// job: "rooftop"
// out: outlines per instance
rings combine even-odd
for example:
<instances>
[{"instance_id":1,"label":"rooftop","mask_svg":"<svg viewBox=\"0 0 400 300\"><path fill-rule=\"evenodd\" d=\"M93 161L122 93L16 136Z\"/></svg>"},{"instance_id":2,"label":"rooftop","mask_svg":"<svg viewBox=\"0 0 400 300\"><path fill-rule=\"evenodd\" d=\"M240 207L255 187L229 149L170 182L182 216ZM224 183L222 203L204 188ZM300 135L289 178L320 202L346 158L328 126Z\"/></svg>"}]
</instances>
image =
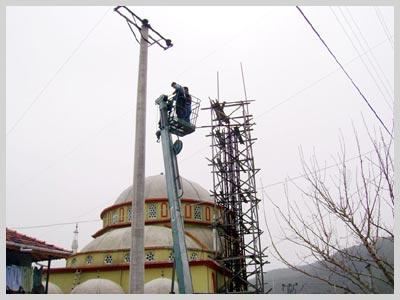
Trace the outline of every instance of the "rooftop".
<instances>
[{"instance_id":1,"label":"rooftop","mask_svg":"<svg viewBox=\"0 0 400 300\"><path fill-rule=\"evenodd\" d=\"M34 261L47 260L49 256L54 259L57 258L65 258L72 254L72 252L56 246L26 235L10 229L6 228L6 248L9 249L22 252L29 252L32 256Z\"/></svg>"}]
</instances>

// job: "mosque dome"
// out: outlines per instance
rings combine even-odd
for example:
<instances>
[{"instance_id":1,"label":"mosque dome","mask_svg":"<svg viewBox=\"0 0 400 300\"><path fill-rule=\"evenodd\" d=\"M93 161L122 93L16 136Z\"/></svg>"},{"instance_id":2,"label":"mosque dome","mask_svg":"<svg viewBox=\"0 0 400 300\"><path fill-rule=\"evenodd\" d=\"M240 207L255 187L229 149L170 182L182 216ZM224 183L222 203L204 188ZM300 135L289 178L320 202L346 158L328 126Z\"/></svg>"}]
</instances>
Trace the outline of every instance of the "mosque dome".
<instances>
[{"instance_id":1,"label":"mosque dome","mask_svg":"<svg viewBox=\"0 0 400 300\"><path fill-rule=\"evenodd\" d=\"M172 280L168 278L157 278L148 282L144 285L144 293L147 294L169 294L171 290L171 288ZM178 284L175 280L174 285L174 293L177 294L179 293Z\"/></svg>"},{"instance_id":2,"label":"mosque dome","mask_svg":"<svg viewBox=\"0 0 400 300\"><path fill-rule=\"evenodd\" d=\"M63 293L59 286L49 281L48 284L48 294L63 294ZM42 284L45 288L46 284L46 281L42 281Z\"/></svg>"},{"instance_id":3,"label":"mosque dome","mask_svg":"<svg viewBox=\"0 0 400 300\"><path fill-rule=\"evenodd\" d=\"M110 280L97 278L95 279L90 279L76 286L71 292L71 294L124 294L124 292L121 286Z\"/></svg>"},{"instance_id":4,"label":"mosque dome","mask_svg":"<svg viewBox=\"0 0 400 300\"><path fill-rule=\"evenodd\" d=\"M153 176L146 177L145 182L145 189L144 198L148 199L167 198L166 180L164 175L155 175ZM182 183L183 194L182 198L203 201L213 202L213 201L208 191L206 190L198 184L194 182L181 177ZM114 205L130 202L132 201L133 193L133 188L134 187L130 186L122 192L115 202Z\"/></svg>"},{"instance_id":5,"label":"mosque dome","mask_svg":"<svg viewBox=\"0 0 400 300\"><path fill-rule=\"evenodd\" d=\"M64 293L81 294L117 294L129 292L129 286L130 250L132 246L131 222L137 216L131 205L133 194L132 186L123 191L114 203L104 208L100 215L102 225L100 229L92 235L93 239L82 248L67 259L66 267L53 269L51 278L53 282L59 286ZM220 242L215 237L212 226L213 221L221 209L213 200L208 191L196 183L181 177L183 194L181 201L181 213L184 224L184 235L190 269L197 281L196 291L203 292L216 292L217 276L225 271L213 260L213 256L220 247ZM174 252L174 246L171 225L171 213L165 179L165 175L156 175L145 178L145 188L143 213L144 221L144 260L145 272L147 281L144 286L144 292L150 294L169 294L171 289ZM174 292L179 293L178 283L174 281ZM78 281L82 282L75 286Z\"/></svg>"},{"instance_id":6,"label":"mosque dome","mask_svg":"<svg viewBox=\"0 0 400 300\"><path fill-rule=\"evenodd\" d=\"M121 228L118 228L107 232L93 240L80 251L82 252L103 251L107 251L115 249L127 249L131 248L131 227L125 227ZM148 225L144 227L144 244L145 248L160 247L173 247L172 231L169 227ZM203 249L200 245L190 237L186 235L186 244L188 248L197 249Z\"/></svg>"}]
</instances>

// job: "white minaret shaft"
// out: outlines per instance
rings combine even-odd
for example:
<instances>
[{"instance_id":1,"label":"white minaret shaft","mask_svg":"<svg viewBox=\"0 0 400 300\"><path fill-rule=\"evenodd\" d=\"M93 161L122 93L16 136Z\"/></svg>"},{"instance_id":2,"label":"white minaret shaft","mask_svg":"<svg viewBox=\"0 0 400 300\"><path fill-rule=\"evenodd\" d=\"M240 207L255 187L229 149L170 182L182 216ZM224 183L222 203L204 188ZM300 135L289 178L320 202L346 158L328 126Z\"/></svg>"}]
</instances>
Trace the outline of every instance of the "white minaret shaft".
<instances>
[{"instance_id":1,"label":"white minaret shaft","mask_svg":"<svg viewBox=\"0 0 400 300\"><path fill-rule=\"evenodd\" d=\"M77 253L78 247L78 222L76 225L75 231L72 233L74 233L74 237L72 243L71 249L72 249L73 254Z\"/></svg>"}]
</instances>

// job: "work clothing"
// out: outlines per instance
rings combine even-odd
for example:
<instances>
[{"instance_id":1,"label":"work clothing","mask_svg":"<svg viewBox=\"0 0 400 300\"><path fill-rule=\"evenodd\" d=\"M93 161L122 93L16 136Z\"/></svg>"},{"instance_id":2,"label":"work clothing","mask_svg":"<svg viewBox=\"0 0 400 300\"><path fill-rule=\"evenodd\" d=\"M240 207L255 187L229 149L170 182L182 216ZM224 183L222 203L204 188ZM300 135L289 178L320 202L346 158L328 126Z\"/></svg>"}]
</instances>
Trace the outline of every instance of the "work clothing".
<instances>
[{"instance_id":1,"label":"work clothing","mask_svg":"<svg viewBox=\"0 0 400 300\"><path fill-rule=\"evenodd\" d=\"M176 105L176 114L178 118L183 119L184 119L185 115L186 115L185 108L186 98L186 94L183 88L183 87L178 84L175 84L174 88L175 90L175 94L174 98Z\"/></svg>"}]
</instances>

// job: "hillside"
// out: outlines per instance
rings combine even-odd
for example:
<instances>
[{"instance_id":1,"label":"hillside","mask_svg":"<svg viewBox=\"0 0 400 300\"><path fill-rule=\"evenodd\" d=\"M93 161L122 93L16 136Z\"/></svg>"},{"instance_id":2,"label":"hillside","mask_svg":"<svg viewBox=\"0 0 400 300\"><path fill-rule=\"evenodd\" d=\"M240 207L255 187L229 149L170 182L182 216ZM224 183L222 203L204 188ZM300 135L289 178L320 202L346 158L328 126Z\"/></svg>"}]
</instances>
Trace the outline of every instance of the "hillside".
<instances>
[{"instance_id":1,"label":"hillside","mask_svg":"<svg viewBox=\"0 0 400 300\"><path fill-rule=\"evenodd\" d=\"M290 293L312 294L319 293L323 294L328 293L344 293L341 289L335 288L317 279L307 276L301 272L287 268L272 270L264 273L265 290L267 291L272 288L271 293L277 294ZM308 265L300 266L299 268L309 273L316 274L325 278L331 277L331 281L343 285L348 285L351 289L360 294L361 290L344 277L339 275L333 274L324 266L321 263L317 262ZM386 238L382 238L378 240L377 246L379 255L386 257L388 262L393 266L394 247L393 240ZM358 270L364 274L366 278L370 278L365 262L347 261L346 265L354 270ZM372 281L373 286L381 293L393 293L393 288L378 279ZM370 256L363 245L359 245L348 248L349 253L365 258ZM379 270L374 270L373 275L379 278L383 278L383 274Z\"/></svg>"}]
</instances>

